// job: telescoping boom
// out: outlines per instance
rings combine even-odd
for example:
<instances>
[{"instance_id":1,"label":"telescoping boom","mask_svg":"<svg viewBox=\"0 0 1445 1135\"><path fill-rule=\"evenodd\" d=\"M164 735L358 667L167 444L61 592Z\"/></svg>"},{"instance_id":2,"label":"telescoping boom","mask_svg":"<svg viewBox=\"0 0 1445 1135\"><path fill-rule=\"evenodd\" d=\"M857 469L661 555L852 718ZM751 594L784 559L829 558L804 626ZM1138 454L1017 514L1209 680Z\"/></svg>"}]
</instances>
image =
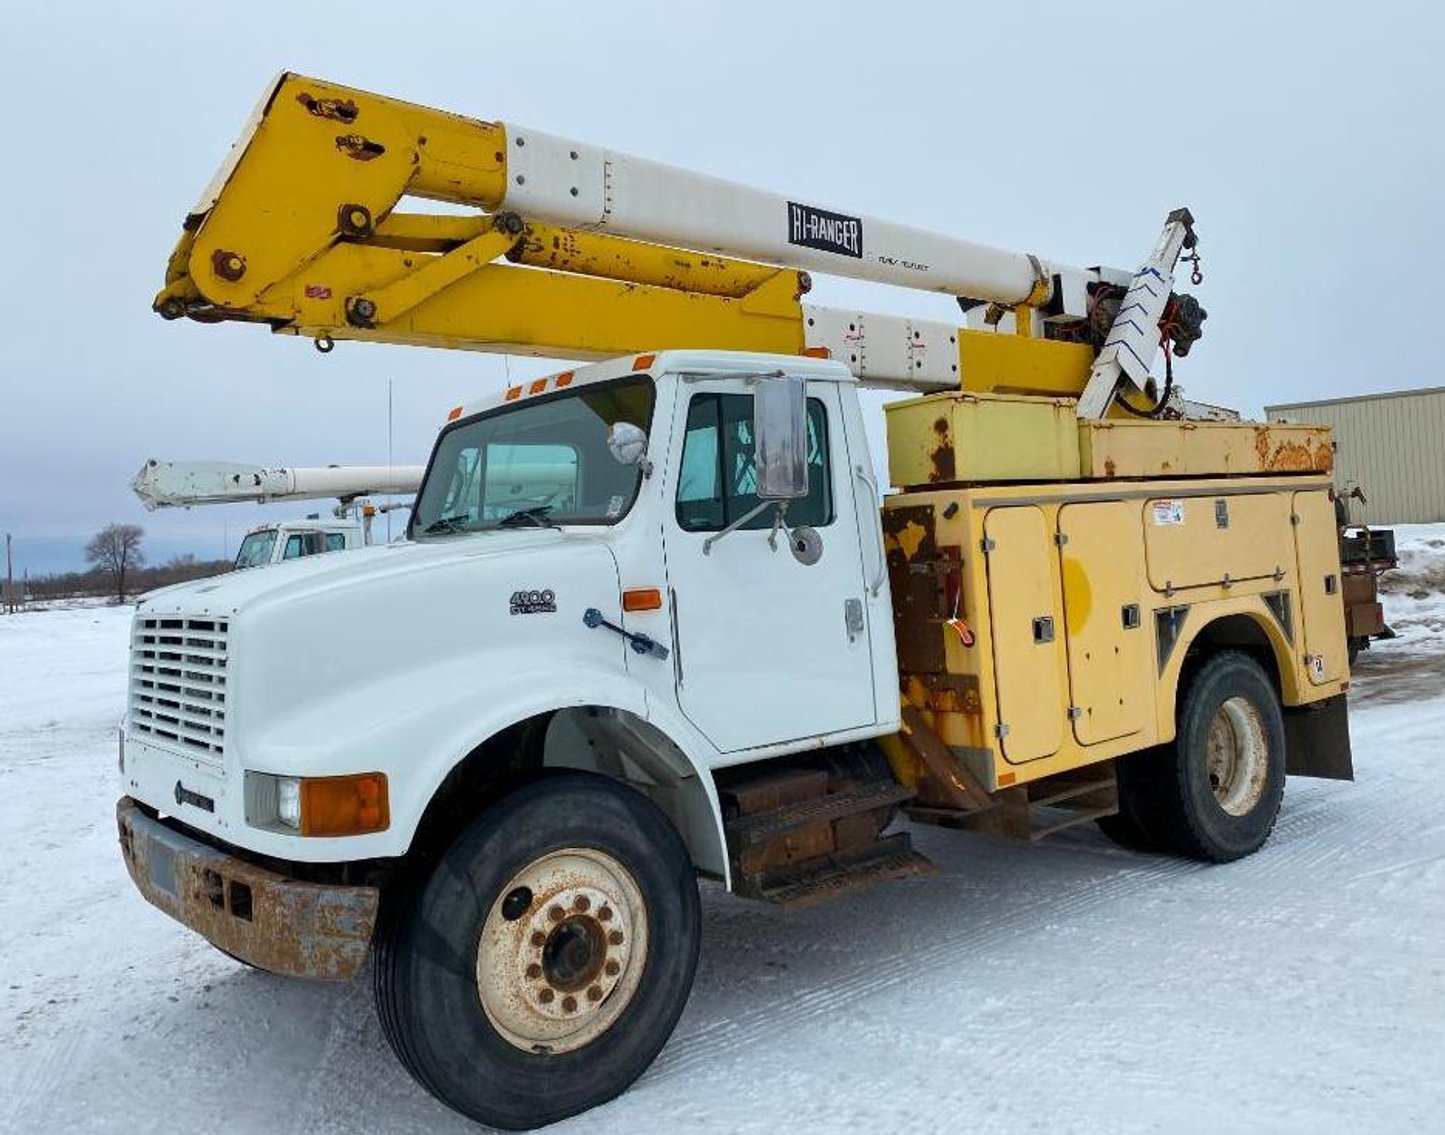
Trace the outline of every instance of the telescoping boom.
<instances>
[{"instance_id":1,"label":"telescoping boom","mask_svg":"<svg viewBox=\"0 0 1445 1135\"><path fill-rule=\"evenodd\" d=\"M817 354L842 360L867 384L918 390L1025 388L1083 398L1083 413L1102 417L1122 379L1142 387L1162 338L1183 355L1200 332L1198 306L1171 292L1175 262L1197 244L1188 210L1172 212L1153 251L1136 272L1065 265L757 189L507 123L471 119L293 74L283 74L269 90L223 166L188 217L155 307L164 317L263 321L279 332L312 336L323 350L344 338L593 359L659 346ZM969 327L803 304L812 271L952 295L968 314ZM1048 340L1049 350L1033 348L1021 377L999 331L1004 321L1021 337ZM407 197L475 207L476 215L401 212Z\"/></svg>"},{"instance_id":2,"label":"telescoping boom","mask_svg":"<svg viewBox=\"0 0 1445 1135\"><path fill-rule=\"evenodd\" d=\"M425 471L423 466L370 466L266 467L224 462L163 462L153 459L147 461L132 482L132 490L150 511L160 508L244 502L266 503L336 498L344 506L366 495L416 495Z\"/></svg>"}]
</instances>

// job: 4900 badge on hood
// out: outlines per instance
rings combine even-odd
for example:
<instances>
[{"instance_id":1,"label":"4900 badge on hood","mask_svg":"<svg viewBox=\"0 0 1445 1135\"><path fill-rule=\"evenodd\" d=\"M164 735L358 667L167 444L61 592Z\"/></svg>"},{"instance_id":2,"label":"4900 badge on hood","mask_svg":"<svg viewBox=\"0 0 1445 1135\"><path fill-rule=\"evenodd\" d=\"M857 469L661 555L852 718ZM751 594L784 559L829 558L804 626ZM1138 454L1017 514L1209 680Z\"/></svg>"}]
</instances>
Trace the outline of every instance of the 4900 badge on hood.
<instances>
[{"instance_id":1,"label":"4900 badge on hood","mask_svg":"<svg viewBox=\"0 0 1445 1135\"><path fill-rule=\"evenodd\" d=\"M532 590L517 590L510 597L510 614L517 615L544 613L557 613L555 593L552 589Z\"/></svg>"}]
</instances>

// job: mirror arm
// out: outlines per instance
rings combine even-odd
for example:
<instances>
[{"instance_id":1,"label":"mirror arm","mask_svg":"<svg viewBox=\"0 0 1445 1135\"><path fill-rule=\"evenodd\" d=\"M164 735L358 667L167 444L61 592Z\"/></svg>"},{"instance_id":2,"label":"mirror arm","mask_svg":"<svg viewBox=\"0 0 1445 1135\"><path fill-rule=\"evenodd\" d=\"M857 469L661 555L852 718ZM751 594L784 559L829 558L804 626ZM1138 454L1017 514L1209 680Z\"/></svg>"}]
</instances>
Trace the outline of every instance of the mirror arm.
<instances>
[{"instance_id":1,"label":"mirror arm","mask_svg":"<svg viewBox=\"0 0 1445 1135\"><path fill-rule=\"evenodd\" d=\"M703 546L703 551L705 555L709 554L712 546L726 536L735 531L762 512L766 508L773 506L776 502L769 500L764 500L729 525L705 539Z\"/></svg>"},{"instance_id":2,"label":"mirror arm","mask_svg":"<svg viewBox=\"0 0 1445 1135\"><path fill-rule=\"evenodd\" d=\"M776 552L777 548L776 543L777 534L781 530L786 532L786 512L790 501L784 500L775 502L776 509L771 530L768 539L770 550Z\"/></svg>"}]
</instances>

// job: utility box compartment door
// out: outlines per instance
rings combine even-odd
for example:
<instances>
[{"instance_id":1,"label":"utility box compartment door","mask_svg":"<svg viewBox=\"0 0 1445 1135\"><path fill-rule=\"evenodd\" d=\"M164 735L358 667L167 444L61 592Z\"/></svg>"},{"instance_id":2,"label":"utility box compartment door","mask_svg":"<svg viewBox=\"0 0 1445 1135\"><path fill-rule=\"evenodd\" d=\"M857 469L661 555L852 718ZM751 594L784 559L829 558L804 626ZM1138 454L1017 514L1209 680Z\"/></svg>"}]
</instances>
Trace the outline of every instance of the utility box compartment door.
<instances>
[{"instance_id":1,"label":"utility box compartment door","mask_svg":"<svg viewBox=\"0 0 1445 1135\"><path fill-rule=\"evenodd\" d=\"M989 547L987 558L990 618L999 727L999 749L1006 761L1016 764L1052 755L1062 746L1065 703L1063 676L1064 631L1053 577L1053 539L1044 511L1034 506L992 508L986 515L984 528Z\"/></svg>"},{"instance_id":2,"label":"utility box compartment door","mask_svg":"<svg viewBox=\"0 0 1445 1135\"><path fill-rule=\"evenodd\" d=\"M1073 732L1080 745L1092 745L1140 732L1152 707L1151 660L1140 600L1144 548L1137 503L1105 502L1064 505L1059 511L1060 557L1066 624Z\"/></svg>"},{"instance_id":3,"label":"utility box compartment door","mask_svg":"<svg viewBox=\"0 0 1445 1135\"><path fill-rule=\"evenodd\" d=\"M1284 492L1269 493L1146 499L1143 518L1149 581L1156 591L1220 584L1227 578L1235 582L1283 575L1293 555L1289 546L1289 498Z\"/></svg>"},{"instance_id":4,"label":"utility box compartment door","mask_svg":"<svg viewBox=\"0 0 1445 1135\"><path fill-rule=\"evenodd\" d=\"M1338 537L1333 504L1324 489L1294 493L1292 503L1295 518L1294 537L1298 560L1299 589L1306 671L1313 685L1322 685L1341 680L1345 675L1348 661L1344 625L1344 609Z\"/></svg>"}]
</instances>

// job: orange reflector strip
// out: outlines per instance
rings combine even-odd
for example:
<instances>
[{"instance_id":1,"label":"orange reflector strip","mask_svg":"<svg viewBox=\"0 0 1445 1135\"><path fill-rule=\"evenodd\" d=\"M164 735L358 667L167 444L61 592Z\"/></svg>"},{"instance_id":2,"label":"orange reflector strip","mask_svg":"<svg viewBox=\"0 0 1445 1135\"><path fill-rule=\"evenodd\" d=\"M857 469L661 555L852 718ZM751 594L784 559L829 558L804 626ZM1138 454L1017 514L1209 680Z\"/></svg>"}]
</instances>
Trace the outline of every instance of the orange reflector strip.
<instances>
[{"instance_id":1,"label":"orange reflector strip","mask_svg":"<svg viewBox=\"0 0 1445 1135\"><path fill-rule=\"evenodd\" d=\"M508 389L505 396L505 401L510 401L518 399L522 392L522 388L520 387L513 387Z\"/></svg>"},{"instance_id":2,"label":"orange reflector strip","mask_svg":"<svg viewBox=\"0 0 1445 1135\"><path fill-rule=\"evenodd\" d=\"M453 421L460 417L463 411L463 406L459 405L450 410L446 419L448 422Z\"/></svg>"},{"instance_id":3,"label":"orange reflector strip","mask_svg":"<svg viewBox=\"0 0 1445 1135\"><path fill-rule=\"evenodd\" d=\"M660 589L655 588L625 589L622 596L623 611L643 611L658 610L662 608L662 597Z\"/></svg>"},{"instance_id":4,"label":"orange reflector strip","mask_svg":"<svg viewBox=\"0 0 1445 1135\"><path fill-rule=\"evenodd\" d=\"M645 370L653 365L656 358L656 354L643 354L635 357L633 367L633 371L638 371Z\"/></svg>"},{"instance_id":5,"label":"orange reflector strip","mask_svg":"<svg viewBox=\"0 0 1445 1135\"><path fill-rule=\"evenodd\" d=\"M529 394L535 395L543 392L546 388L547 384L546 378L536 380L530 384Z\"/></svg>"},{"instance_id":6,"label":"orange reflector strip","mask_svg":"<svg viewBox=\"0 0 1445 1135\"><path fill-rule=\"evenodd\" d=\"M343 836L382 831L389 827L389 811L387 779L383 772L352 775L302 779L300 789L300 832L306 836Z\"/></svg>"},{"instance_id":7,"label":"orange reflector strip","mask_svg":"<svg viewBox=\"0 0 1445 1135\"><path fill-rule=\"evenodd\" d=\"M570 385L574 376L574 371L567 371L556 376L555 382L556 388L562 388Z\"/></svg>"},{"instance_id":8,"label":"orange reflector strip","mask_svg":"<svg viewBox=\"0 0 1445 1135\"><path fill-rule=\"evenodd\" d=\"M801 356L813 358L826 359L832 358L830 350L826 347L816 346L818 347L805 347L800 353Z\"/></svg>"},{"instance_id":9,"label":"orange reflector strip","mask_svg":"<svg viewBox=\"0 0 1445 1135\"><path fill-rule=\"evenodd\" d=\"M1000 787L1011 785L1016 781L1016 773L1012 772L1000 773L997 778L997 782Z\"/></svg>"}]
</instances>

